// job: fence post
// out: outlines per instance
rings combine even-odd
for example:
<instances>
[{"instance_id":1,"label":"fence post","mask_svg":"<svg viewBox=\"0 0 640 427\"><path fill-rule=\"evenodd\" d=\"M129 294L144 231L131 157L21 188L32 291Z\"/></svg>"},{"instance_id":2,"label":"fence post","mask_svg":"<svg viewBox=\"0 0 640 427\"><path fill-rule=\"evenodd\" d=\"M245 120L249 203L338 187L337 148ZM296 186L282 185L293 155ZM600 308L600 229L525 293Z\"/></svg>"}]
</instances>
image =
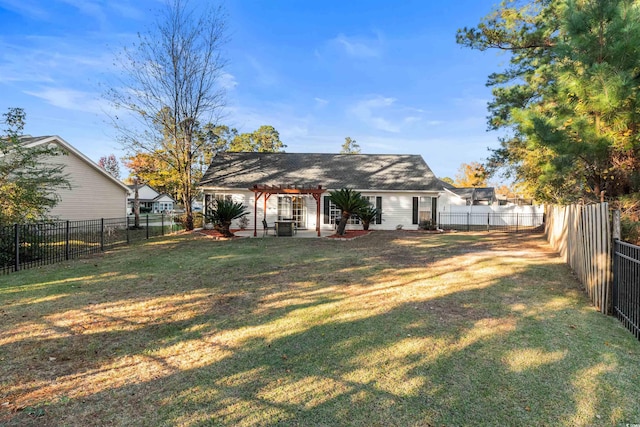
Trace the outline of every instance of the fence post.
<instances>
[{"instance_id":1,"label":"fence post","mask_svg":"<svg viewBox=\"0 0 640 427\"><path fill-rule=\"evenodd\" d=\"M471 231L470 230L470 214L471 213L467 212L467 232Z\"/></svg>"},{"instance_id":2,"label":"fence post","mask_svg":"<svg viewBox=\"0 0 640 427\"><path fill-rule=\"evenodd\" d=\"M126 241L128 245L130 243L130 239L129 222L129 218L127 215L126 220Z\"/></svg>"},{"instance_id":3,"label":"fence post","mask_svg":"<svg viewBox=\"0 0 640 427\"><path fill-rule=\"evenodd\" d=\"M491 212L487 213L487 232L491 231L490 230L490 217L491 213L489 213Z\"/></svg>"},{"instance_id":4,"label":"fence post","mask_svg":"<svg viewBox=\"0 0 640 427\"><path fill-rule=\"evenodd\" d=\"M519 229L519 213L516 213L516 233L518 233Z\"/></svg>"},{"instance_id":5,"label":"fence post","mask_svg":"<svg viewBox=\"0 0 640 427\"><path fill-rule=\"evenodd\" d=\"M149 237L149 214L147 214L146 217L146 238L148 241Z\"/></svg>"},{"instance_id":6,"label":"fence post","mask_svg":"<svg viewBox=\"0 0 640 427\"><path fill-rule=\"evenodd\" d=\"M161 235L164 236L164 211L161 215Z\"/></svg>"},{"instance_id":7,"label":"fence post","mask_svg":"<svg viewBox=\"0 0 640 427\"><path fill-rule=\"evenodd\" d=\"M100 247L101 251L104 251L104 231L105 233L104 224L104 218L101 218L101 234Z\"/></svg>"},{"instance_id":8,"label":"fence post","mask_svg":"<svg viewBox=\"0 0 640 427\"><path fill-rule=\"evenodd\" d=\"M612 232L612 236L614 241L616 240L620 240L621 236L621 214L620 210L615 210L613 211Z\"/></svg>"},{"instance_id":9,"label":"fence post","mask_svg":"<svg viewBox=\"0 0 640 427\"><path fill-rule=\"evenodd\" d=\"M14 249L14 271L19 271L20 268L19 251L20 244L19 239L19 226L16 222L14 225L14 244L15 242Z\"/></svg>"},{"instance_id":10,"label":"fence post","mask_svg":"<svg viewBox=\"0 0 640 427\"><path fill-rule=\"evenodd\" d=\"M70 222L68 219L66 222L65 243L65 259L69 261L70 253Z\"/></svg>"}]
</instances>

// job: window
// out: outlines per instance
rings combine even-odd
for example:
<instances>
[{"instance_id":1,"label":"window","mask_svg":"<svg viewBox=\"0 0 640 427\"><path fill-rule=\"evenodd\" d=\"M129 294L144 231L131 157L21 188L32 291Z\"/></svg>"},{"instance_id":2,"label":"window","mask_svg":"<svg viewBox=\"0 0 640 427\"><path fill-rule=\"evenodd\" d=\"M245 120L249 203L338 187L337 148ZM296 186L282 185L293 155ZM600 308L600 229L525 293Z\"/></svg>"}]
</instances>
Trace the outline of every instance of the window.
<instances>
[{"instance_id":1,"label":"window","mask_svg":"<svg viewBox=\"0 0 640 427\"><path fill-rule=\"evenodd\" d=\"M232 201L234 197L230 194L220 193L215 193L211 194L205 194L205 202L204 207L205 211L204 214L206 215L212 211L215 207L215 203L219 200L223 200Z\"/></svg>"},{"instance_id":2,"label":"window","mask_svg":"<svg viewBox=\"0 0 640 427\"><path fill-rule=\"evenodd\" d=\"M419 222L426 221L432 221L432 215L431 211L432 207L432 197L423 196L419 198Z\"/></svg>"},{"instance_id":3,"label":"window","mask_svg":"<svg viewBox=\"0 0 640 427\"><path fill-rule=\"evenodd\" d=\"M340 220L342 211L331 201L329 201L329 215L331 224L336 224ZM353 225L358 225L362 223L360 219L357 215L353 214L352 215L347 223ZM367 200L372 207L376 207L376 196L362 196L362 198Z\"/></svg>"}]
</instances>

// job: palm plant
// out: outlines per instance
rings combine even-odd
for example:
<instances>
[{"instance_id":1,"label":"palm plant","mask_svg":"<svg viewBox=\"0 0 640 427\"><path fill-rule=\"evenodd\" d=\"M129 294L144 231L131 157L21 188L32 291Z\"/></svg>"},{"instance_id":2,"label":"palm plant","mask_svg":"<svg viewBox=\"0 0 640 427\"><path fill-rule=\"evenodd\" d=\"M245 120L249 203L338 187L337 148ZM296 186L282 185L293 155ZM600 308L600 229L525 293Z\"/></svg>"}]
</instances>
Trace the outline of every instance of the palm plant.
<instances>
[{"instance_id":1,"label":"palm plant","mask_svg":"<svg viewBox=\"0 0 640 427\"><path fill-rule=\"evenodd\" d=\"M376 218L381 212L381 209L376 208L372 206L367 203L367 205L363 207L356 212L356 215L361 219L364 230L368 230L371 222L373 222Z\"/></svg>"},{"instance_id":2,"label":"palm plant","mask_svg":"<svg viewBox=\"0 0 640 427\"><path fill-rule=\"evenodd\" d=\"M342 190L331 191L329 194L329 198L342 212L341 217L336 234L340 235L344 235L347 222L351 216L368 205L368 202L362 198L361 193L355 191L350 189L340 189Z\"/></svg>"},{"instance_id":3,"label":"palm plant","mask_svg":"<svg viewBox=\"0 0 640 427\"><path fill-rule=\"evenodd\" d=\"M213 223L215 229L226 237L232 237L235 235L230 231L230 227L233 220L244 216L248 214L247 209L242 203L229 200L218 200L215 204L214 210L206 215L207 221Z\"/></svg>"}]
</instances>

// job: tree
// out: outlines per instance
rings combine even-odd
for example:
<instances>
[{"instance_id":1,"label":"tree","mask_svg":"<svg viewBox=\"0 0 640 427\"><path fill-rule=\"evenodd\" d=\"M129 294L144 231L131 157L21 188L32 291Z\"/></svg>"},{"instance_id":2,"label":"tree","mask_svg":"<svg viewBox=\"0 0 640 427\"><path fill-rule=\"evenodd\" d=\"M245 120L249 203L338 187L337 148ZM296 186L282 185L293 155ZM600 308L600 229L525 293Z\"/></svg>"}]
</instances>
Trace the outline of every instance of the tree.
<instances>
[{"instance_id":1,"label":"tree","mask_svg":"<svg viewBox=\"0 0 640 427\"><path fill-rule=\"evenodd\" d=\"M484 166L477 162L468 163L462 163L458 170L458 173L454 182L454 185L458 187L485 187L487 184L487 174Z\"/></svg>"},{"instance_id":2,"label":"tree","mask_svg":"<svg viewBox=\"0 0 640 427\"><path fill-rule=\"evenodd\" d=\"M119 163L117 159L113 153L108 156L103 156L98 160L98 165L106 171L116 179L120 179L120 172Z\"/></svg>"},{"instance_id":3,"label":"tree","mask_svg":"<svg viewBox=\"0 0 640 427\"><path fill-rule=\"evenodd\" d=\"M448 177L444 177L440 179L440 180L444 182L452 185L454 184L454 180L452 178Z\"/></svg>"},{"instance_id":4,"label":"tree","mask_svg":"<svg viewBox=\"0 0 640 427\"><path fill-rule=\"evenodd\" d=\"M346 225L351 215L356 213L367 206L368 206L368 202L362 198L361 193L355 191L350 189L340 189L342 190L330 191L329 194L329 198L342 212L340 221L337 229L336 234L341 235L345 234Z\"/></svg>"},{"instance_id":5,"label":"tree","mask_svg":"<svg viewBox=\"0 0 640 427\"><path fill-rule=\"evenodd\" d=\"M280 140L279 133L273 126L263 125L255 131L250 133L244 133L239 135L235 135L228 148L228 151L233 152L282 152L286 145Z\"/></svg>"},{"instance_id":6,"label":"tree","mask_svg":"<svg viewBox=\"0 0 640 427\"><path fill-rule=\"evenodd\" d=\"M123 163L130 171L129 182L133 183L134 178L137 178L141 184L147 184L162 193L168 194L177 200L179 195L180 182L178 173L170 167L168 163L164 161L164 155L157 153L139 153L137 154L123 158Z\"/></svg>"},{"instance_id":7,"label":"tree","mask_svg":"<svg viewBox=\"0 0 640 427\"><path fill-rule=\"evenodd\" d=\"M357 144L356 140L352 140L350 137L346 137L344 143L341 148L340 154L359 154L361 153L361 149L359 145Z\"/></svg>"},{"instance_id":8,"label":"tree","mask_svg":"<svg viewBox=\"0 0 640 427\"><path fill-rule=\"evenodd\" d=\"M242 203L229 200L222 199L216 201L215 206L211 213L207 214L206 218L208 222L214 223L214 228L226 237L232 237L235 235L230 231L230 227L233 220L243 217L248 214L247 209Z\"/></svg>"},{"instance_id":9,"label":"tree","mask_svg":"<svg viewBox=\"0 0 640 427\"><path fill-rule=\"evenodd\" d=\"M370 224L381 214L381 210L368 204L368 201L365 200L367 206L362 206L356 213L362 222L363 230L369 230Z\"/></svg>"},{"instance_id":10,"label":"tree","mask_svg":"<svg viewBox=\"0 0 640 427\"><path fill-rule=\"evenodd\" d=\"M123 119L120 114L112 117L123 146L132 154L145 153L157 156L175 175L178 185L176 192L185 209L185 225L187 229L193 229L193 215L191 203L195 195L194 170L198 169L197 162L209 140L203 137L202 123L215 123L224 106L224 91L219 80L226 61L221 56L226 30L224 10L220 7L208 6L201 11L191 7L183 0L174 0L168 4L152 29L139 35L138 43L129 49L125 48L117 60L119 68L123 71L121 81L107 92L106 96L118 111L122 110L131 114Z\"/></svg>"},{"instance_id":11,"label":"tree","mask_svg":"<svg viewBox=\"0 0 640 427\"><path fill-rule=\"evenodd\" d=\"M3 116L6 127L4 136L0 136L0 203L0 224L38 220L46 216L47 212L57 204L59 200L56 190L64 188L72 188L64 172L64 165L56 164L51 158L65 154L56 144L29 146L22 140L22 134L26 120L26 114L22 108L10 108Z\"/></svg>"},{"instance_id":12,"label":"tree","mask_svg":"<svg viewBox=\"0 0 640 427\"><path fill-rule=\"evenodd\" d=\"M528 194L540 200L556 202L570 202L579 198L595 200L600 198L603 190L613 199L640 189L638 106L639 85L637 65L640 61L640 10L632 0L537 0L524 3L508 0L473 29L463 29L458 32L458 42L475 49L498 48L512 52L509 69L490 75L488 84L493 87L494 100L489 104L489 125L491 129L506 129L508 133L489 159L489 173L504 168Z\"/></svg>"}]
</instances>

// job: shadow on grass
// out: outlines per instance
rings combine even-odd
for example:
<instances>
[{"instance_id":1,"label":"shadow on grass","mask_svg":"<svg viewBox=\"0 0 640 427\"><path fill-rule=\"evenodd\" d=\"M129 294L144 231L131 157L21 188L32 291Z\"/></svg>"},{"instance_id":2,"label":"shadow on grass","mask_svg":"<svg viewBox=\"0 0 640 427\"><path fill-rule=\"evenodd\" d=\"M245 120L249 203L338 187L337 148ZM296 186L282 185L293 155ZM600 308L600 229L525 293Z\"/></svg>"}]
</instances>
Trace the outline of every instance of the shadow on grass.
<instances>
[{"instance_id":1,"label":"shadow on grass","mask_svg":"<svg viewBox=\"0 0 640 427\"><path fill-rule=\"evenodd\" d=\"M36 419L25 411L3 417L9 425L141 425L591 425L633 422L640 417L636 387L638 356L636 344L617 323L591 310L565 267L548 252L542 252L537 238L438 238L389 234L351 242L277 243L249 240L203 247L200 241L182 240L174 246L182 255L149 257L154 252L145 246L121 260L100 259L102 269L137 275L134 279L82 279L79 291L57 299L24 301L12 308L0 348L0 358L20 357L20 364L2 368L4 400L45 408L45 415ZM79 271L57 274L56 281L88 276L92 266L86 264ZM43 327L41 335L31 339L25 330L32 323ZM148 263L144 269L130 273L131 259ZM159 269L184 271L159 278ZM66 291L63 284L53 284L54 294ZM529 244L530 255L513 256ZM34 319L19 317L25 312L34 314ZM492 251L509 253L497 257Z\"/></svg>"}]
</instances>

